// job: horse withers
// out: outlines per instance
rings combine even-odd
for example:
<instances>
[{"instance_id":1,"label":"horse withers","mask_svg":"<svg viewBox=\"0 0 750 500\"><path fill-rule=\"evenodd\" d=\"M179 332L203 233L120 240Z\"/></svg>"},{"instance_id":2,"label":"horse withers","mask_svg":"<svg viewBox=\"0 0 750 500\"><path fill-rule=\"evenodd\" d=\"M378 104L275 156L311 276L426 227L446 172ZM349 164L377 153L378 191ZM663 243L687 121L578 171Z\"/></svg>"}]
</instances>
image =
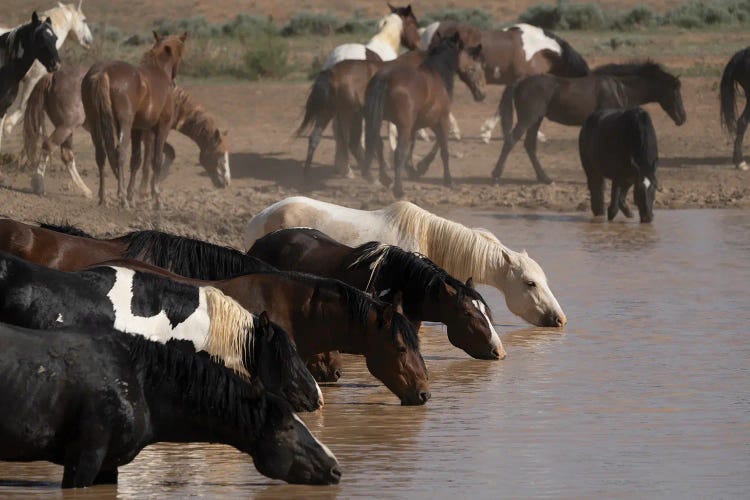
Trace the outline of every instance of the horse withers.
<instances>
[{"instance_id":1,"label":"horse withers","mask_svg":"<svg viewBox=\"0 0 750 500\"><path fill-rule=\"evenodd\" d=\"M86 331L68 330L52 333L0 324L0 403L4 410L0 423L0 460L25 462L44 460L64 466L62 488L74 488L117 483L118 468L132 461L145 446L158 442L207 442L228 444L252 456L255 467L263 475L292 483L315 484L334 484L339 482L341 473L336 459L329 449L314 437L285 401L266 392L258 381L250 384L209 358L140 337L100 328Z\"/></svg>"},{"instance_id":2,"label":"horse withers","mask_svg":"<svg viewBox=\"0 0 750 500\"><path fill-rule=\"evenodd\" d=\"M602 216L604 212L604 181L609 178L612 182L610 205L608 209L608 219L612 220L620 209L628 219L633 216L625 200L630 187L634 185L634 200L638 208L641 223L650 223L653 219L653 206L657 187L656 170L658 163L658 152L656 134L649 114L640 107L626 110L608 109L598 111L592 114L586 119L579 136L579 149L581 162L587 177L588 186L591 196L591 207L595 216Z\"/></svg>"}]
</instances>

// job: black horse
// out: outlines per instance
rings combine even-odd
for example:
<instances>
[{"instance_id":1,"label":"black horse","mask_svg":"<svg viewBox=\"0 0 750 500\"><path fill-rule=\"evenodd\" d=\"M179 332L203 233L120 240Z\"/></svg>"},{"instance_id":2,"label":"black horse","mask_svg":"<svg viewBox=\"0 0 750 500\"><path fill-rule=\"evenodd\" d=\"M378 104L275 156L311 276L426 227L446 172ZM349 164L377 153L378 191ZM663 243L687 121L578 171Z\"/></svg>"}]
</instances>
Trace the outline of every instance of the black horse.
<instances>
[{"instance_id":1,"label":"black horse","mask_svg":"<svg viewBox=\"0 0 750 500\"><path fill-rule=\"evenodd\" d=\"M299 411L316 410L322 403L320 389L300 358L290 337L281 327L270 322L265 314L255 317L221 292L210 287L200 287L175 282L165 278L116 266L102 266L79 272L61 272L36 265L0 251L0 321L24 327L47 330L66 328L110 328L159 340L182 339L192 342L197 350L205 350L242 374L261 379L270 391L285 398Z\"/></svg>"},{"instance_id":2,"label":"black horse","mask_svg":"<svg viewBox=\"0 0 750 500\"><path fill-rule=\"evenodd\" d=\"M679 127L687 120L682 100L680 80L666 71L658 64L649 61L644 63L619 65L613 64L598 67L589 75L577 78L565 78L547 74L532 76L506 88L500 103L500 111L505 141L500 156L492 173L493 182L498 182L502 175L507 158L516 143L525 135L525 147L539 182L549 183L553 182L544 171L536 155L538 129L545 117L562 125L581 126L590 114L599 109L625 109L653 102L657 102ZM518 117L518 123L513 128L513 103Z\"/></svg>"},{"instance_id":3,"label":"black horse","mask_svg":"<svg viewBox=\"0 0 750 500\"><path fill-rule=\"evenodd\" d=\"M224 443L252 456L256 468L261 474L293 483L316 484L337 484L341 475L336 459L327 448L314 437L285 401L265 391L259 381L249 384L210 358L186 353L181 350L137 336L101 329L85 331L65 330L55 334L0 324L0 402L3 412L0 422L0 460L21 462L44 460L64 466L62 488L117 482L118 468L132 461L145 446L159 441Z\"/></svg>"},{"instance_id":4,"label":"black horse","mask_svg":"<svg viewBox=\"0 0 750 500\"><path fill-rule=\"evenodd\" d=\"M653 221L653 204L657 187L656 170L658 162L658 152L656 134L649 114L641 108L634 108L627 110L601 110L594 113L586 119L579 136L579 149L581 161L587 177L588 187L591 194L591 207L595 216L604 215L604 189L605 179L610 179L612 183L610 205L608 211L608 219L612 220L620 209L628 219L633 216L626 202L627 191L634 185L634 200L638 208L641 222L646 223Z\"/></svg>"},{"instance_id":5,"label":"black horse","mask_svg":"<svg viewBox=\"0 0 750 500\"><path fill-rule=\"evenodd\" d=\"M44 65L48 72L56 71L62 64L56 48L57 37L53 31L51 21L48 17L43 23L38 17L36 12L33 12L31 22L23 25L0 36L0 121L4 116L7 110L16 99L20 82L37 59Z\"/></svg>"},{"instance_id":6,"label":"black horse","mask_svg":"<svg viewBox=\"0 0 750 500\"><path fill-rule=\"evenodd\" d=\"M728 132L736 134L732 161L739 170L748 170L748 166L742 157L742 147L745 133L750 122L750 101L748 97L750 93L750 47L736 52L724 69L720 85L720 120ZM739 120L736 115L736 86L741 86L746 98L746 103Z\"/></svg>"}]
</instances>

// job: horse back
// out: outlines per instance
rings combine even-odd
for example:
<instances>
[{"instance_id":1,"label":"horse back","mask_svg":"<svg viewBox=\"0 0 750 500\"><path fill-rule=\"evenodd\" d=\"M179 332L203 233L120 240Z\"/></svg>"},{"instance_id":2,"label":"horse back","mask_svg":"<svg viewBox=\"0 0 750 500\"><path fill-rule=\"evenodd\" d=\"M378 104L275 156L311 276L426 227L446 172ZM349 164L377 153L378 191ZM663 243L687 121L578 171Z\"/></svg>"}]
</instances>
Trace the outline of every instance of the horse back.
<instances>
[{"instance_id":1,"label":"horse back","mask_svg":"<svg viewBox=\"0 0 750 500\"><path fill-rule=\"evenodd\" d=\"M318 230L309 228L292 228L273 232L257 240L247 254L256 257L282 270L304 272L324 276L334 276L341 266L343 261L351 253L352 248L336 241Z\"/></svg>"}]
</instances>

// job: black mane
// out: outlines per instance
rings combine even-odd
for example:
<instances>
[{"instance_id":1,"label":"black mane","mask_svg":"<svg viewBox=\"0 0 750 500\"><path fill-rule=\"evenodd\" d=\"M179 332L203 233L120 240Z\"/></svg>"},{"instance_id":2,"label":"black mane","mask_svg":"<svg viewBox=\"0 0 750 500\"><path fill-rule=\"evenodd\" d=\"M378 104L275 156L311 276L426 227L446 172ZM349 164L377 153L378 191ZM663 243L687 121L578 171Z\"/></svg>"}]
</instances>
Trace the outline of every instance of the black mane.
<instances>
[{"instance_id":1,"label":"black mane","mask_svg":"<svg viewBox=\"0 0 750 500\"><path fill-rule=\"evenodd\" d=\"M679 88L680 84L679 79L665 70L661 65L650 60L642 62L619 64L608 64L600 66L594 69L593 73L601 75L607 75L619 77L633 76L637 76L661 81L671 86Z\"/></svg>"},{"instance_id":2,"label":"black mane","mask_svg":"<svg viewBox=\"0 0 750 500\"><path fill-rule=\"evenodd\" d=\"M422 66L436 72L440 77L443 82L448 93L452 96L454 85L454 78L458 65L458 53L461 49L460 42L460 37L458 43L451 37L446 37L441 40L435 45L430 47Z\"/></svg>"},{"instance_id":3,"label":"black mane","mask_svg":"<svg viewBox=\"0 0 750 500\"><path fill-rule=\"evenodd\" d=\"M41 228L61 233L76 236L90 239L94 239L94 236L76 227L69 224L68 221L64 221L58 224L54 224L42 222L37 222Z\"/></svg>"}]
</instances>

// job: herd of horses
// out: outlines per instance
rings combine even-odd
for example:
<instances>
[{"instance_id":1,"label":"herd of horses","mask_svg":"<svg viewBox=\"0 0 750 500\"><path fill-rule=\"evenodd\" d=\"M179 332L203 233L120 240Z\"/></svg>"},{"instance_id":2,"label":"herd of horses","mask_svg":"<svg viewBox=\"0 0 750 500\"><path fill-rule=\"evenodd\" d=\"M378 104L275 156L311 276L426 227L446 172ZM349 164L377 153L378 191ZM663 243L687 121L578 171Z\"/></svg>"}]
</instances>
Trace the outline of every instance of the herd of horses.
<instances>
[{"instance_id":1,"label":"herd of horses","mask_svg":"<svg viewBox=\"0 0 750 500\"><path fill-rule=\"evenodd\" d=\"M294 483L335 484L342 472L332 452L313 436L296 414L324 406L319 381L334 382L344 375L341 352L364 356L368 370L405 405L425 405L432 395L417 333L423 321L444 323L449 342L475 359L501 360L507 357L487 304L474 282L498 288L511 312L536 326L563 327L568 319L551 290L543 269L525 252L514 252L485 229L465 227L403 200L369 212L298 196L275 202L247 222L243 235L244 251L148 229L102 240L69 225L31 224L0 218L0 403L6 410L0 421L0 461L50 461L64 466L63 488L117 483L117 468L132 461L144 446L157 442L220 442L250 455L260 474ZM613 180L608 218L633 215L625 199L632 187L641 222L652 222L658 160L657 136L649 114L639 105L656 102L678 126L686 121L679 79L654 62L611 64L590 70L583 57L559 36L523 23L504 30L482 30L460 23L435 23L421 30L412 8L389 6L390 13L379 22L379 32L366 44L344 44L333 51L311 87L299 133L310 132L304 175L312 183L312 160L326 126L333 123L337 172L352 177L348 154L353 155L364 177L393 188L396 197L404 196L402 172L414 179L425 173L439 151L447 186L453 183L449 168L448 135L461 136L450 109L456 74L478 102L485 98L487 84L506 85L497 113L482 125L486 140L500 121L505 143L490 179L498 183L511 150L522 138L539 182L550 182L535 153L543 118L580 128L579 151L595 215L603 215L605 179ZM99 203L106 203L105 166L108 161L117 179L117 202L126 207L137 203L136 172L143 169L139 192L161 206L161 184L176 154L166 139L174 128L198 143L201 163L218 189L231 184L227 139L214 120L176 81L188 35L158 36L139 64L103 60L90 67L63 67L57 50L70 32L85 47L93 40L80 4L57 7L0 36L0 134L7 134L23 114L25 153L34 166L33 191L44 194L44 174L56 147L75 183L87 197L93 195L78 174L72 144L74 130L84 126L92 138L99 175ZM750 120L748 108L736 119L735 82L750 91L750 48L733 56L721 81L721 115L726 128L737 131L734 164L746 169L741 153L742 138ZM436 140L429 154L414 165L414 141L429 128ZM389 122L395 173L390 179L381 134L382 122ZM380 168L376 181L369 169L376 157ZM56 128L46 135L45 115Z\"/></svg>"}]
</instances>

